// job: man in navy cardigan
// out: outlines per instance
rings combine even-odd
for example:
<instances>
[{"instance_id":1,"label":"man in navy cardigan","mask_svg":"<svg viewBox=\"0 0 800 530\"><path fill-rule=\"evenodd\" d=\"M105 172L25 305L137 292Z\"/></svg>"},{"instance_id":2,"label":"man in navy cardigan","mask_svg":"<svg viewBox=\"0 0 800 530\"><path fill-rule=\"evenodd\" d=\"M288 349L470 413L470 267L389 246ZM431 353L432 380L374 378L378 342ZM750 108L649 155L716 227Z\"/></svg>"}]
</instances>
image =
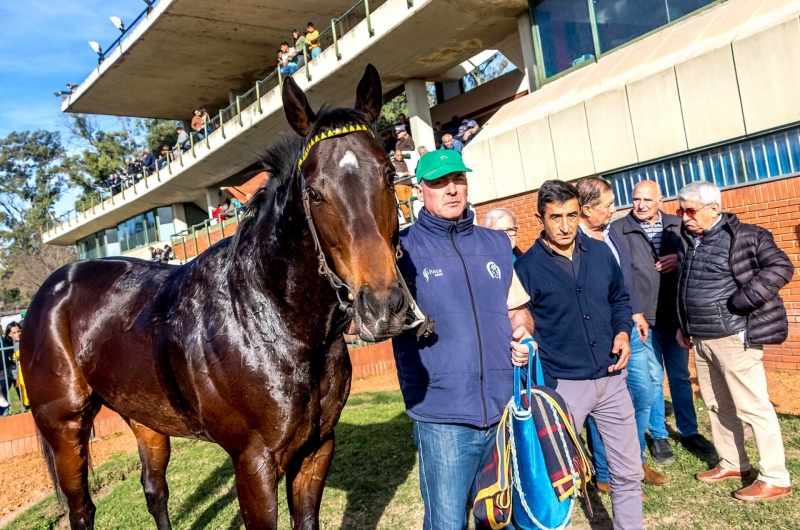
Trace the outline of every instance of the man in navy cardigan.
<instances>
[{"instance_id":1,"label":"man in navy cardigan","mask_svg":"<svg viewBox=\"0 0 800 530\"><path fill-rule=\"evenodd\" d=\"M569 405L577 430L582 427L587 417L592 417L605 443L611 477L611 497L614 514L614 528L618 530L643 529L641 482L643 478L634 410L626 382L626 367L630 353L629 339L632 328L632 313L629 294L619 265L607 244L580 234L578 228L581 210L579 191L572 185L558 180L545 181L539 191L536 217L543 223L544 231L533 247L514 263L516 271L531 299L528 306L535 323L534 337L537 342L547 384L556 389Z\"/></svg>"}]
</instances>

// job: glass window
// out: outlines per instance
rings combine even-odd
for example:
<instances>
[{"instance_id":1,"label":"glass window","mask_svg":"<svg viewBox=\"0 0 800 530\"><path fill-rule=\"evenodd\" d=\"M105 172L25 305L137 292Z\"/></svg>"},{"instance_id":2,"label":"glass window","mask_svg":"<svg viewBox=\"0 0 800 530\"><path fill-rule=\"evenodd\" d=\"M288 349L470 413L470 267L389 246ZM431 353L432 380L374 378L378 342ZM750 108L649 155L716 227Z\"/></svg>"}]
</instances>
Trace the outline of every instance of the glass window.
<instances>
[{"instance_id":1,"label":"glass window","mask_svg":"<svg viewBox=\"0 0 800 530\"><path fill-rule=\"evenodd\" d=\"M159 241L165 241L170 239L174 235L175 231L173 220L172 206L162 207L156 209L156 216L158 224L158 237Z\"/></svg>"},{"instance_id":2,"label":"glass window","mask_svg":"<svg viewBox=\"0 0 800 530\"><path fill-rule=\"evenodd\" d=\"M593 0L597 25L598 37L601 54L633 40L668 23L667 6L665 0Z\"/></svg>"},{"instance_id":3,"label":"glass window","mask_svg":"<svg viewBox=\"0 0 800 530\"><path fill-rule=\"evenodd\" d=\"M107 256L120 256L120 245L118 235L118 229L116 228L105 229L106 253Z\"/></svg>"},{"instance_id":4,"label":"glass window","mask_svg":"<svg viewBox=\"0 0 800 530\"><path fill-rule=\"evenodd\" d=\"M589 11L589 4L587 0L534 0L534 16L540 39L545 73L545 77L550 77L581 63L594 58L595 54L593 37Z\"/></svg>"},{"instance_id":5,"label":"glass window","mask_svg":"<svg viewBox=\"0 0 800 530\"><path fill-rule=\"evenodd\" d=\"M158 241L156 234L156 228L155 211L148 211L143 216L145 224L145 244L154 243Z\"/></svg>"},{"instance_id":6,"label":"glass window","mask_svg":"<svg viewBox=\"0 0 800 530\"><path fill-rule=\"evenodd\" d=\"M711 4L715 0L667 0L668 8L668 13L670 22L680 18L707 5Z\"/></svg>"}]
</instances>

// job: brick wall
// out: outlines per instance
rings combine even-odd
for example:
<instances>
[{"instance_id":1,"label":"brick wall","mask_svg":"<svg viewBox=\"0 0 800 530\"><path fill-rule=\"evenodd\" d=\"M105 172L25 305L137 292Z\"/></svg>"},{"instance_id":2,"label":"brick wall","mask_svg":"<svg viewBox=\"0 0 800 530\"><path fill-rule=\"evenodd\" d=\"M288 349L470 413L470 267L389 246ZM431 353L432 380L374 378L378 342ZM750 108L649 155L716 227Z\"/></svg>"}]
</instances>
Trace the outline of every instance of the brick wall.
<instances>
[{"instance_id":1,"label":"brick wall","mask_svg":"<svg viewBox=\"0 0 800 530\"><path fill-rule=\"evenodd\" d=\"M800 177L791 177L722 191L723 210L737 214L740 220L767 228L773 233L777 245L785 251L796 267L800 267ZM796 268L794 278L781 292L789 319L789 337L781 346L765 346L764 363L767 369L800 372L800 277ZM517 215L520 231L518 235L518 245L525 252L538 237L542 228L534 216L537 195L535 191L481 204L476 206L476 215L481 224L486 212L495 207L509 208ZM665 202L664 211L674 214L677 207L677 200Z\"/></svg>"}]
</instances>

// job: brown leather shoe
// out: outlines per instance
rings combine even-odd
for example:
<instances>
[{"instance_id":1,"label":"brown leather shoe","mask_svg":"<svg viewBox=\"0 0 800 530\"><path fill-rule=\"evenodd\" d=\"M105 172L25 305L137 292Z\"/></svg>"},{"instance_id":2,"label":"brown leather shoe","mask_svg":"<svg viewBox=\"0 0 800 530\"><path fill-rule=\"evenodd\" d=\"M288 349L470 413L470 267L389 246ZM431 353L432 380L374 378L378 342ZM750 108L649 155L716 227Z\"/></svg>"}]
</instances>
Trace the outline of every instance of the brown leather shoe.
<instances>
[{"instance_id":1,"label":"brown leather shoe","mask_svg":"<svg viewBox=\"0 0 800 530\"><path fill-rule=\"evenodd\" d=\"M719 463L716 467L710 470L698 473L696 475L697 480L707 483L715 483L731 479L740 479L748 477L750 473L750 470L744 471L734 471L723 468Z\"/></svg>"},{"instance_id":2,"label":"brown leather shoe","mask_svg":"<svg viewBox=\"0 0 800 530\"><path fill-rule=\"evenodd\" d=\"M595 486L598 492L601 493L610 495L611 491L610 483L604 482L596 482ZM642 501L648 500L647 496L642 492Z\"/></svg>"},{"instance_id":3,"label":"brown leather shoe","mask_svg":"<svg viewBox=\"0 0 800 530\"><path fill-rule=\"evenodd\" d=\"M670 479L666 476L652 469L647 463L642 465L644 472L644 483L655 486L662 486L669 483Z\"/></svg>"},{"instance_id":4,"label":"brown leather shoe","mask_svg":"<svg viewBox=\"0 0 800 530\"><path fill-rule=\"evenodd\" d=\"M739 500L752 502L757 501L765 501L778 499L792 494L792 487L780 487L769 484L760 480L757 480L750 485L735 492L734 495Z\"/></svg>"}]
</instances>

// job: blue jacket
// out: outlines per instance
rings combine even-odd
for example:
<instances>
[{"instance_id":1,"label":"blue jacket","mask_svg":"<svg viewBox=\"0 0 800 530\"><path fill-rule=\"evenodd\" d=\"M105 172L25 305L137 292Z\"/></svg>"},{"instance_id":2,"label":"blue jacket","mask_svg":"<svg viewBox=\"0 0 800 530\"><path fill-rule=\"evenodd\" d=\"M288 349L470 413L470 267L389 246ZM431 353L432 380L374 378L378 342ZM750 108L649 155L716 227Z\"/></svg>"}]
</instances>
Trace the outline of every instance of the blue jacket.
<instances>
[{"instance_id":1,"label":"blue jacket","mask_svg":"<svg viewBox=\"0 0 800 530\"><path fill-rule=\"evenodd\" d=\"M417 339L413 332L401 334L392 340L401 388L409 416L418 421L434 423L454 423L485 427L498 423L505 406L513 393L513 369L510 351L512 329L508 316L507 297L513 274L513 267L508 238L504 233L475 226L473 213L468 211L465 219L455 222L437 218L422 209L417 223L399 233L403 254L398 264L411 292L421 309L437 323L435 333L430 337Z\"/></svg>"},{"instance_id":2,"label":"blue jacket","mask_svg":"<svg viewBox=\"0 0 800 530\"><path fill-rule=\"evenodd\" d=\"M580 254L580 268L576 279L563 270L543 248L544 243L541 238L515 264L516 273L532 300L528 305L535 323L534 339L539 343L540 356L548 386L554 386L554 379L579 380L599 379L608 375L608 369L618 358L611 355L614 337L621 332L631 333L632 315L628 293L620 267L611 251L606 244L579 233L576 240Z\"/></svg>"}]
</instances>

